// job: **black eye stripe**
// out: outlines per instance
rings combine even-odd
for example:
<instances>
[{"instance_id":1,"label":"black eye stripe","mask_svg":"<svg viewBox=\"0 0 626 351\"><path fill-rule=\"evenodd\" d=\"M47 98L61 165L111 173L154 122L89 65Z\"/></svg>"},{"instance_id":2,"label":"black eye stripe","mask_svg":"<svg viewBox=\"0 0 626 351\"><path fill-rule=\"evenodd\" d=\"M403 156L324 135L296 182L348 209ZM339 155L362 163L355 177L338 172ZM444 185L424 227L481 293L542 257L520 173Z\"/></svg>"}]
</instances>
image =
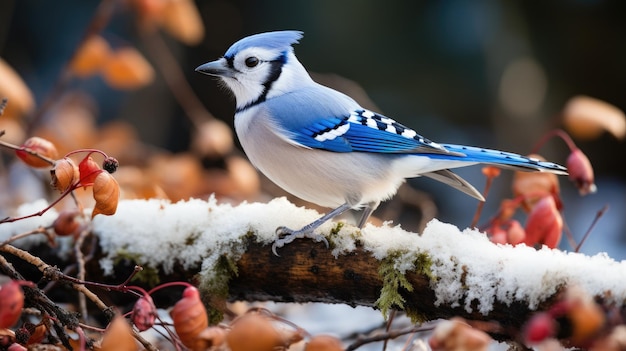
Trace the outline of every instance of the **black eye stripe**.
<instances>
[{"instance_id":1,"label":"black eye stripe","mask_svg":"<svg viewBox=\"0 0 626 351\"><path fill-rule=\"evenodd\" d=\"M227 64L229 68L234 69L234 56L224 56L224 58L227 62Z\"/></svg>"},{"instance_id":2,"label":"black eye stripe","mask_svg":"<svg viewBox=\"0 0 626 351\"><path fill-rule=\"evenodd\" d=\"M277 58L273 60L259 60L259 63L269 63L269 67L268 74L264 83L261 84L264 86L263 92L259 95L257 99L248 104L247 105L237 109L235 113L239 113L266 100L267 95L271 88L274 82L279 78L282 71L282 67L287 63L287 56L288 52L285 51Z\"/></svg>"}]
</instances>

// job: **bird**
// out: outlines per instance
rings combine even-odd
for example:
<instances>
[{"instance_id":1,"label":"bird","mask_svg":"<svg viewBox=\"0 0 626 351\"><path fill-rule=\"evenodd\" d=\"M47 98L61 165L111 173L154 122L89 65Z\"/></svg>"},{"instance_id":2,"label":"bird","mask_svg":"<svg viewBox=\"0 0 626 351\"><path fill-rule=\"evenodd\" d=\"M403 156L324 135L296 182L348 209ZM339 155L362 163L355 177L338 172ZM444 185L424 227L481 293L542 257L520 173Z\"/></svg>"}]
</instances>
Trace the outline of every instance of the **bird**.
<instances>
[{"instance_id":1,"label":"bird","mask_svg":"<svg viewBox=\"0 0 626 351\"><path fill-rule=\"evenodd\" d=\"M295 55L293 46L303 38L303 32L294 30L280 30L247 36L231 45L219 59L198 66L195 71L218 78L218 82L232 92L236 101L234 127L242 148L252 164L273 182L289 193L309 202L333 209L316 220L298 229L293 229L282 226L276 229L277 238L272 245L273 252L298 238L308 238L329 244L324 236L315 232L319 226L351 209L363 210L357 225L361 229L380 203L391 198L406 179L422 176L440 181L484 202L483 196L471 184L450 170L454 168L479 164L488 164L515 170L549 172L561 175L567 175L566 168L558 164L508 152L469 146L433 142L410 128L388 117L361 107L354 99L338 91L315 82Z\"/></svg>"}]
</instances>

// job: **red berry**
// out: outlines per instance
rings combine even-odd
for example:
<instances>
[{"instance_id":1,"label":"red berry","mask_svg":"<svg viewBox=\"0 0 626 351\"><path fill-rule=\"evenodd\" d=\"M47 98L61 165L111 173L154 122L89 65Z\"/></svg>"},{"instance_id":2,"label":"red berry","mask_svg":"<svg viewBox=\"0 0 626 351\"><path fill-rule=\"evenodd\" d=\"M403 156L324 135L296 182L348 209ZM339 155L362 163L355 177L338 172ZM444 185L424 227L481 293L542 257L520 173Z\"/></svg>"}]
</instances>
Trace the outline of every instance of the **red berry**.
<instances>
[{"instance_id":1,"label":"red berry","mask_svg":"<svg viewBox=\"0 0 626 351\"><path fill-rule=\"evenodd\" d=\"M525 325L523 333L524 339L528 344L536 344L541 342L548 338L553 337L556 333L556 324L554 320L547 312L541 312L537 313L530 318Z\"/></svg>"}]
</instances>

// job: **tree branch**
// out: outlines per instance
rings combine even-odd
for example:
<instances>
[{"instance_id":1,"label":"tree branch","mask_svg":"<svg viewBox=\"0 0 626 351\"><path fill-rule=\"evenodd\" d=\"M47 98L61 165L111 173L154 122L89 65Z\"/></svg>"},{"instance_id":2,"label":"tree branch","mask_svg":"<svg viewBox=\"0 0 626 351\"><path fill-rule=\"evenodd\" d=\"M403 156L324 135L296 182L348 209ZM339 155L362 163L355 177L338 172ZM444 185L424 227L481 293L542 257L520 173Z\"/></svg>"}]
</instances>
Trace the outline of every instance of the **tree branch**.
<instances>
[{"instance_id":1,"label":"tree branch","mask_svg":"<svg viewBox=\"0 0 626 351\"><path fill-rule=\"evenodd\" d=\"M483 234L473 230L460 231L451 225L432 220L421 235L387 225L380 227L368 226L362 231L349 225L326 224L319 229L326 234L332 248L307 240L298 240L279 250L280 257L273 255L270 247L278 225L297 227L318 218L317 212L296 207L284 199L276 199L267 204L247 203L235 207L210 201L193 200L172 204L162 200L121 201L116 216L95 216L92 224L102 252L97 265L90 268L86 279L99 281L116 271L116 264L126 259L144 267L145 272L157 273L160 281L197 279L204 295L216 302L231 300L338 303L405 310L411 316L423 321L458 316L471 320L499 322L491 333L500 339L514 339L533 311L548 309L566 287L577 285L607 304L621 306L626 297L626 263L615 261L603 254L591 256L554 250L494 245Z\"/></svg>"},{"instance_id":2,"label":"tree branch","mask_svg":"<svg viewBox=\"0 0 626 351\"><path fill-rule=\"evenodd\" d=\"M356 248L353 252L336 257L321 243L315 243L305 240L296 241L280 252L281 256L277 257L272 254L270 247L256 243L250 238L246 250L237 263L238 273L229 283L230 300L293 302L313 302L336 303L374 307L383 287L383 281L378 273L381 263L362 247ZM525 301L517 301L508 305L497 301L489 313L483 314L474 309L470 313L460 306L449 304L436 304L435 291L431 288L432 280L426 275L407 270L406 277L414 290L410 292L400 287L400 293L405 300L405 308L417 312L423 320L445 319L457 316L472 320L499 321L504 328L519 328L532 312ZM538 309L545 309L556 298L556 293L542 301Z\"/></svg>"}]
</instances>

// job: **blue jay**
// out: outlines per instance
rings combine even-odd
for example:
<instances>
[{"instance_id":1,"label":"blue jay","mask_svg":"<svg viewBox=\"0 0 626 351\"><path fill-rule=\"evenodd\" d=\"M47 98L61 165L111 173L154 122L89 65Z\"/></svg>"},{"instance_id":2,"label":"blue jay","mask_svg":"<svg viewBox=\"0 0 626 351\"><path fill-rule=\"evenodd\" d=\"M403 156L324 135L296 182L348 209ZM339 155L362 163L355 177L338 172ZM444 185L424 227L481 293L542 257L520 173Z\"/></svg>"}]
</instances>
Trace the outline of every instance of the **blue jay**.
<instances>
[{"instance_id":1,"label":"blue jay","mask_svg":"<svg viewBox=\"0 0 626 351\"><path fill-rule=\"evenodd\" d=\"M277 239L272 246L273 251L298 238L308 237L328 244L324 237L313 232L320 225L348 210L363 208L363 213L357 225L362 227L380 202L391 198L406 178L425 176L447 184L483 202L483 196L473 186L449 169L483 163L516 170L552 172L558 174L567 174L566 169L560 165L506 152L467 146L435 143L390 118L363 108L351 98L337 91L314 82L306 70L296 57L292 46L302 38L302 31L275 31L248 36L234 43L220 59L198 66L196 71L218 78L236 97L235 129L242 146L251 163L275 183L291 194L310 202L334 209L315 221L297 230L279 226Z\"/></svg>"}]
</instances>

